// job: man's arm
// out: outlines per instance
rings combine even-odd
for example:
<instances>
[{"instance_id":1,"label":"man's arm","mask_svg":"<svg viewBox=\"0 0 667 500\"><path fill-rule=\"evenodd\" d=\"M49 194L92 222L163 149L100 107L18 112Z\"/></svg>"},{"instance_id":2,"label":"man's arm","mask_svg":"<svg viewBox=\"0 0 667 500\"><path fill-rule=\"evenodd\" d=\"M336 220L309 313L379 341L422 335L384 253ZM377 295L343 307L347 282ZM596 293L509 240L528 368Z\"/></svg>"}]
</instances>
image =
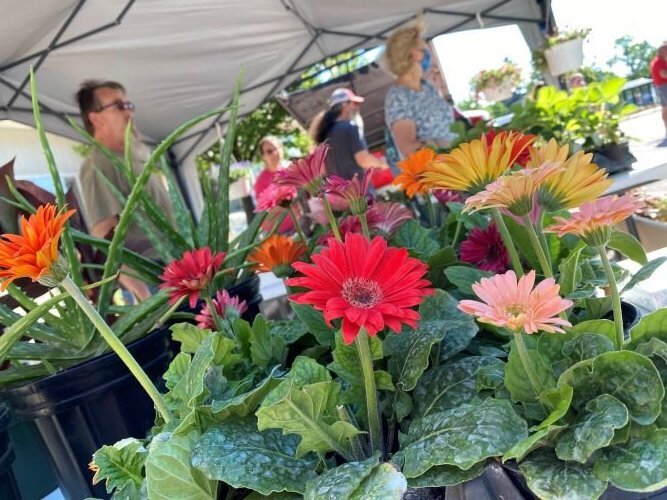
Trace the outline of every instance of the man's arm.
<instances>
[{"instance_id":1,"label":"man's arm","mask_svg":"<svg viewBox=\"0 0 667 500\"><path fill-rule=\"evenodd\" d=\"M150 298L151 294L150 290L145 283L123 272L130 270L124 265L122 265L118 280L122 287L133 294L140 302ZM110 239L110 233L112 233L118 222L118 216L113 216L98 222L91 228L90 232L92 236L104 239Z\"/></svg>"},{"instance_id":2,"label":"man's arm","mask_svg":"<svg viewBox=\"0 0 667 500\"><path fill-rule=\"evenodd\" d=\"M372 168L378 168L382 169L389 168L387 164L383 161L367 151L368 150L362 150L355 153L354 157L358 165L365 169Z\"/></svg>"}]
</instances>

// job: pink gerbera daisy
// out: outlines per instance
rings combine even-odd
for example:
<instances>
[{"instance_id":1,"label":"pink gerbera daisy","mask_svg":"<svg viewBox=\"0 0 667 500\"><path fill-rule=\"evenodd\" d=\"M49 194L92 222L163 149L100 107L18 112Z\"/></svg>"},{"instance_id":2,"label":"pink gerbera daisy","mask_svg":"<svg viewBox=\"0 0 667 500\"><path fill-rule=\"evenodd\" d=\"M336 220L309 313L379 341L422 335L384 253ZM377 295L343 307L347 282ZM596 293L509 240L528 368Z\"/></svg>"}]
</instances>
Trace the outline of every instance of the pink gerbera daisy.
<instances>
[{"instance_id":1,"label":"pink gerbera daisy","mask_svg":"<svg viewBox=\"0 0 667 500\"><path fill-rule=\"evenodd\" d=\"M358 234L348 234L343 243L333 239L329 240L327 248L312 256L313 264L298 262L292 266L305 276L287 279L288 286L303 287L310 291L291 295L291 299L300 304L309 304L323 313L325 321L330 325L333 320L342 318L342 332L345 343L352 344L362 328L372 336L387 327L396 332L400 332L403 323L415 329L420 316L413 308L421 303L424 296L433 293L430 282L423 278L428 269L426 265L417 259L410 257L406 249L389 247L383 237L376 237L371 241Z\"/></svg>"},{"instance_id":2,"label":"pink gerbera daisy","mask_svg":"<svg viewBox=\"0 0 667 500\"><path fill-rule=\"evenodd\" d=\"M350 181L337 176L328 177L324 187L329 199L346 202L354 215L361 215L367 211L368 202L367 200L369 188L371 184L373 169L367 169L361 181L356 173Z\"/></svg>"},{"instance_id":3,"label":"pink gerbera daisy","mask_svg":"<svg viewBox=\"0 0 667 500\"><path fill-rule=\"evenodd\" d=\"M240 300L238 296L230 296L227 290L217 291L216 297L211 300L219 318L223 318L228 314L238 317L244 313L247 309L246 300ZM216 329L215 322L208 304L207 303L195 317L198 327L205 329Z\"/></svg>"},{"instance_id":4,"label":"pink gerbera daisy","mask_svg":"<svg viewBox=\"0 0 667 500\"><path fill-rule=\"evenodd\" d=\"M486 229L475 227L469 232L467 237L461 244L459 249L460 253L460 260L464 262L469 263L482 270L500 273L504 272L508 269L509 260L508 254L500 233L492 222Z\"/></svg>"},{"instance_id":5,"label":"pink gerbera daisy","mask_svg":"<svg viewBox=\"0 0 667 500\"><path fill-rule=\"evenodd\" d=\"M557 232L560 237L566 234L574 234L579 236L588 244L592 246L606 245L609 240L612 226L625 219L644 206L644 202L630 195L617 196L613 195L600 198L592 202L582 204L578 212L573 213L570 219L554 216L555 224L545 230L549 232Z\"/></svg>"},{"instance_id":6,"label":"pink gerbera daisy","mask_svg":"<svg viewBox=\"0 0 667 500\"><path fill-rule=\"evenodd\" d=\"M392 236L398 228L406 221L414 217L412 213L407 207L399 203L380 202L374 204L369 210L367 215L369 226L373 229L380 232L384 236Z\"/></svg>"},{"instance_id":7,"label":"pink gerbera daisy","mask_svg":"<svg viewBox=\"0 0 667 500\"><path fill-rule=\"evenodd\" d=\"M574 304L571 300L562 299L559 294L559 287L553 278L546 279L533 288L535 281L535 271L533 270L518 280L513 270L488 278L482 278L480 282L472 285L473 291L483 302L471 300L462 300L459 304L458 308L468 314L477 316L479 321L507 328L512 331L521 331L530 334L542 331L553 333L557 332L564 333L562 327L571 327L570 322L557 316Z\"/></svg>"},{"instance_id":8,"label":"pink gerbera daisy","mask_svg":"<svg viewBox=\"0 0 667 500\"><path fill-rule=\"evenodd\" d=\"M322 184L325 173L325 159L329 149L327 144L323 143L316 148L313 152L302 159L299 159L291 163L288 168L278 172L274 181L276 185L285 186L290 186L296 188L303 188L307 190L311 196L316 197Z\"/></svg>"},{"instance_id":9,"label":"pink gerbera daisy","mask_svg":"<svg viewBox=\"0 0 667 500\"><path fill-rule=\"evenodd\" d=\"M169 290L170 298L169 302L173 304L182 297L188 296L190 308L194 308L201 292L208 287L225 258L224 252L213 255L209 247L184 252L182 259L171 262L160 277L163 282L158 288Z\"/></svg>"},{"instance_id":10,"label":"pink gerbera daisy","mask_svg":"<svg viewBox=\"0 0 667 500\"><path fill-rule=\"evenodd\" d=\"M282 206L286 204L297 197L297 189L292 186L282 186L272 183L259 194L257 201L257 206L254 212L260 212L269 211L278 206Z\"/></svg>"}]
</instances>

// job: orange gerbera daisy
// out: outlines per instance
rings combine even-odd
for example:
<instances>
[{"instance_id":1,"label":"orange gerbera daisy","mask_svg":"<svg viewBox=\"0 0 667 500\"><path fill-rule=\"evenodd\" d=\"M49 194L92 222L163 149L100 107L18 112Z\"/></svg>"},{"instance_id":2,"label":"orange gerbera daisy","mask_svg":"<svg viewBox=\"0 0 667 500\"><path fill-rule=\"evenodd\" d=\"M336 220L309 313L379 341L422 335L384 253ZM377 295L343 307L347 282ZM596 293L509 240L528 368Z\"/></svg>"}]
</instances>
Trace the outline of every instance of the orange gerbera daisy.
<instances>
[{"instance_id":1,"label":"orange gerbera daisy","mask_svg":"<svg viewBox=\"0 0 667 500\"><path fill-rule=\"evenodd\" d=\"M555 224L545 230L549 232L557 232L560 238L566 234L574 234L579 236L589 245L597 247L608 244L612 226L625 219L644 206L644 202L630 195L622 196L606 196L589 203L582 204L579 211L572 214L571 218L567 219L560 217L555 217Z\"/></svg>"},{"instance_id":2,"label":"orange gerbera daisy","mask_svg":"<svg viewBox=\"0 0 667 500\"><path fill-rule=\"evenodd\" d=\"M0 290L4 290L10 283L19 278L29 277L34 281L39 281L52 275L59 258L58 253L59 240L64 228L65 222L74 214L75 210L63 211L57 211L56 205L49 204L38 207L37 212L27 219L22 216L20 221L21 229L21 235L9 234L0 235ZM53 277L59 282L65 277L66 273L64 264L57 269L58 275ZM53 285L49 282L44 284Z\"/></svg>"},{"instance_id":3,"label":"orange gerbera daisy","mask_svg":"<svg viewBox=\"0 0 667 500\"><path fill-rule=\"evenodd\" d=\"M276 276L281 277L289 276L293 271L291 266L295 262L305 253L306 249L305 245L301 242L295 241L288 236L278 235L272 235L256 248L248 258L248 262L256 262L258 271L265 272L273 272Z\"/></svg>"},{"instance_id":4,"label":"orange gerbera daisy","mask_svg":"<svg viewBox=\"0 0 667 500\"><path fill-rule=\"evenodd\" d=\"M484 134L480 139L462 144L448 154L437 156L429 165L428 170L421 175L424 184L430 188L450 189L472 193L477 193L506 172L513 165L524 150L535 140L535 136L512 131L499 133L491 140Z\"/></svg>"},{"instance_id":5,"label":"orange gerbera daisy","mask_svg":"<svg viewBox=\"0 0 667 500\"><path fill-rule=\"evenodd\" d=\"M540 148L531 148L528 167L536 168L549 163L561 163L564 169L544 181L537 193L537 203L548 211L554 211L579 207L583 203L593 201L611 186L613 180L609 179L605 169L602 169L592 162L592 154L578 151L568 159L568 145L559 147L555 140L551 139L546 145Z\"/></svg>"},{"instance_id":6,"label":"orange gerbera daisy","mask_svg":"<svg viewBox=\"0 0 667 500\"><path fill-rule=\"evenodd\" d=\"M417 194L423 195L427 192L427 188L420 176L427 170L427 166L436 156L435 152L429 148L423 148L408 156L405 160L398 162L397 165L401 172L394 180L393 184L399 186L404 190L408 197L412 198Z\"/></svg>"}]
</instances>

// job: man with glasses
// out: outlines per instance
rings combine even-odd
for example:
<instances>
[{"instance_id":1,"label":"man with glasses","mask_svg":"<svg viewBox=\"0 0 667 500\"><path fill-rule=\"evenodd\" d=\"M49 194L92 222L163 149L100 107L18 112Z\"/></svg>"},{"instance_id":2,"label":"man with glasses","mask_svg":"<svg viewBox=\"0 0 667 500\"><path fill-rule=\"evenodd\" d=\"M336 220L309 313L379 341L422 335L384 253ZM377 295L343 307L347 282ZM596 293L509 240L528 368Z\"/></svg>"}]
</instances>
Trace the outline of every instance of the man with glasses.
<instances>
[{"instance_id":1,"label":"man with glasses","mask_svg":"<svg viewBox=\"0 0 667 500\"><path fill-rule=\"evenodd\" d=\"M80 108L81 116L86 129L91 136L123 161L125 148L125 132L128 124L133 117L135 106L127 97L124 87L119 82L89 80L83 82L75 96ZM116 226L123 207L114 195L107 182L112 184L126 196L130 193L132 187L125 175L98 147L93 146L82 166L80 174L88 225L93 236L103 238L108 237ZM163 175L156 173L151 176L144 190L156 203L162 212L172 218L173 210ZM159 259L159 255L146 235L134 221L129 228L125 242L127 248L155 260ZM132 168L136 176L141 173L149 153L148 149L139 139L137 131L133 121L132 148ZM139 300L144 300L152 294L146 284L125 274L120 274L119 283Z\"/></svg>"}]
</instances>

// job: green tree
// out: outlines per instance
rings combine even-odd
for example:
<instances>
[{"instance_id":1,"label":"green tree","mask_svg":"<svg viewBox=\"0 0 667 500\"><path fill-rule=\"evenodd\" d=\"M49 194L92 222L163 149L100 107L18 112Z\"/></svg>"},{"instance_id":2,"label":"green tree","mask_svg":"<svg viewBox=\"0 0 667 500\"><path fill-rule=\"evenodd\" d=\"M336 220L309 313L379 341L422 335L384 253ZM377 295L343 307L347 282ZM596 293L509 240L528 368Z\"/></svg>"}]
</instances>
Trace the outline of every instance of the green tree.
<instances>
[{"instance_id":1,"label":"green tree","mask_svg":"<svg viewBox=\"0 0 667 500\"><path fill-rule=\"evenodd\" d=\"M650 72L649 67L650 61L655 55L656 48L646 41L636 42L629 34L615 40L615 46L617 53L614 57L608 60L608 64L611 66L619 62L627 67L627 79L634 79L644 77L650 77Z\"/></svg>"}]
</instances>

